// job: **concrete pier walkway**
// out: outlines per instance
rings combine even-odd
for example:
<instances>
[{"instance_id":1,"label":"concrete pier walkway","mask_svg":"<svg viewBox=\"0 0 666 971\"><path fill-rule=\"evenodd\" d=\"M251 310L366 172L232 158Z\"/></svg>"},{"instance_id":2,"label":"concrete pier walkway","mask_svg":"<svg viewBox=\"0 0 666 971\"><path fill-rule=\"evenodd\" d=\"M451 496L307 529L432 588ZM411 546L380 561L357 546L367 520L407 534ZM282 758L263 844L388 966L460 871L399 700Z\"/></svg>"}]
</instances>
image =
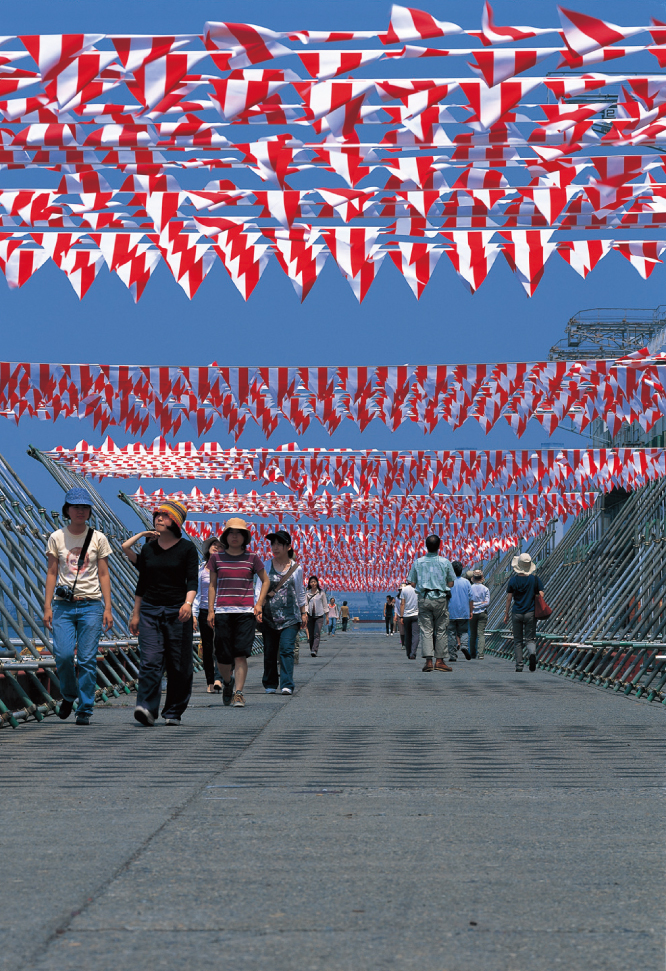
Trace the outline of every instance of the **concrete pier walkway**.
<instances>
[{"instance_id":1,"label":"concrete pier walkway","mask_svg":"<svg viewBox=\"0 0 666 971\"><path fill-rule=\"evenodd\" d=\"M2 812L0 967L69 970L216 968L243 971L614 971L664 969L664 855L663 848L666 710L538 672L517 674L506 660L458 661L451 674L421 672L422 661L407 661L396 637L352 633L324 639L318 660L305 653L296 669L297 692L292 698L262 693L261 658L251 659L245 709L224 708L220 697L207 695L201 674L181 728L142 729L132 721L134 696L97 709L89 729L53 719L0 733L0 796Z\"/></svg>"}]
</instances>

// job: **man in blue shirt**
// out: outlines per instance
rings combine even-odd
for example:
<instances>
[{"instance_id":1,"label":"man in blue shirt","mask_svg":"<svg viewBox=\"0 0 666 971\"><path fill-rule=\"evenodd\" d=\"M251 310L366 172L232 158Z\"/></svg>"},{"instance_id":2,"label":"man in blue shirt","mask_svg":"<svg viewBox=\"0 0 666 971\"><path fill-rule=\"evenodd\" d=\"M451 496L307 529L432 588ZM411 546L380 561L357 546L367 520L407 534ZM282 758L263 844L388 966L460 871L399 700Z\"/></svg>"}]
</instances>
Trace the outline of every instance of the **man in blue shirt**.
<instances>
[{"instance_id":1,"label":"man in blue shirt","mask_svg":"<svg viewBox=\"0 0 666 971\"><path fill-rule=\"evenodd\" d=\"M454 586L455 576L450 561L446 558L438 555L441 540L437 535L432 534L426 538L426 555L416 560L411 569L408 579L415 586L418 597L418 617L420 634L421 652L425 659L424 672L453 670L445 663L446 643L446 633L448 622L448 589ZM433 667L433 652L435 656L435 662ZM433 649L433 634L435 642Z\"/></svg>"},{"instance_id":2,"label":"man in blue shirt","mask_svg":"<svg viewBox=\"0 0 666 971\"><path fill-rule=\"evenodd\" d=\"M457 660L457 653L458 645L467 660L471 657L468 647L469 623L472 617L473 601L470 581L462 576L463 568L459 561L453 561L452 566L456 576L449 605L448 641L449 662Z\"/></svg>"}]
</instances>

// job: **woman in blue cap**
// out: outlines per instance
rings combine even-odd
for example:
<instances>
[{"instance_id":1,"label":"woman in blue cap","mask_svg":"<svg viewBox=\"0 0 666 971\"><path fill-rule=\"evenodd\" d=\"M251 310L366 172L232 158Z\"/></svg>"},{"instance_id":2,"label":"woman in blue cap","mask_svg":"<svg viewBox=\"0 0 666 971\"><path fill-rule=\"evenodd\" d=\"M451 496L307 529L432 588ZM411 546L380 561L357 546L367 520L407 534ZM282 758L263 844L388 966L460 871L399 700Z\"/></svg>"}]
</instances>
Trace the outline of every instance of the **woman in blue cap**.
<instances>
[{"instance_id":1,"label":"woman in blue cap","mask_svg":"<svg viewBox=\"0 0 666 971\"><path fill-rule=\"evenodd\" d=\"M110 577L107 563L112 549L105 535L86 524L92 512L93 498L86 488L76 487L66 493L62 513L64 519L68 519L70 524L50 534L46 549L48 559L43 620L46 627L53 631L53 648L62 697L58 712L60 719L68 719L77 696L79 701L76 713L76 725L88 725L92 716L96 685L96 662L102 629L107 630L113 626Z\"/></svg>"}]
</instances>

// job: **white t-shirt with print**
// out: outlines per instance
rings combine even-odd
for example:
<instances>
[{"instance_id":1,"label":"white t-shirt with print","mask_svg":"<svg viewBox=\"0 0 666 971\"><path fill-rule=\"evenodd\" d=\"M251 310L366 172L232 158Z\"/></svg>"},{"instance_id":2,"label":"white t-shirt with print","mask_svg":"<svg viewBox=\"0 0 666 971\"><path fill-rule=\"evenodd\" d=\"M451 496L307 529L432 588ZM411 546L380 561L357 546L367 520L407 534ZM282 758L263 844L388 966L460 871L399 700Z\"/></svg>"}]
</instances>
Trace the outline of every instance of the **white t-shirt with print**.
<instances>
[{"instance_id":1,"label":"white t-shirt with print","mask_svg":"<svg viewBox=\"0 0 666 971\"><path fill-rule=\"evenodd\" d=\"M65 585L72 588L77 574L78 559L87 534L87 529L81 534L75 535L66 527L52 533L49 538L46 552L58 558L58 570L57 585ZM101 591L98 572L98 560L107 557L113 552L106 536L101 532L94 530L87 553L76 582L75 597L84 597L92 599L101 599Z\"/></svg>"}]
</instances>

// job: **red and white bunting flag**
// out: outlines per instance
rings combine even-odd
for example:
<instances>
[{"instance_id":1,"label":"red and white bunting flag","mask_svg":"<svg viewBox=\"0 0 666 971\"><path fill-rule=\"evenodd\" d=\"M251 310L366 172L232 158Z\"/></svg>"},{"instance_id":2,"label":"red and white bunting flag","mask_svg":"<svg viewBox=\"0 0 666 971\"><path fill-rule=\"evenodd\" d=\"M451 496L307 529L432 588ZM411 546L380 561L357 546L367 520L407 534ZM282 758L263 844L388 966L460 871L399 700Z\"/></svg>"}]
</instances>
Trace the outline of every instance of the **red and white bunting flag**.
<instances>
[{"instance_id":1,"label":"red and white bunting flag","mask_svg":"<svg viewBox=\"0 0 666 971\"><path fill-rule=\"evenodd\" d=\"M584 191L582 186L571 185L564 188L550 187L520 187L517 191L525 198L531 200L550 226L554 223L569 203L573 197Z\"/></svg>"},{"instance_id":2,"label":"red and white bunting flag","mask_svg":"<svg viewBox=\"0 0 666 971\"><path fill-rule=\"evenodd\" d=\"M339 51L331 51L303 52L298 55L306 70L311 77L315 77L319 80L327 80L352 71L383 58L386 52L380 50L341 50Z\"/></svg>"},{"instance_id":3,"label":"red and white bunting flag","mask_svg":"<svg viewBox=\"0 0 666 971\"><path fill-rule=\"evenodd\" d=\"M399 252L392 250L389 254L393 262L403 275L407 283L418 300L429 281L442 252L442 248L430 243L401 243L399 245Z\"/></svg>"},{"instance_id":4,"label":"red and white bunting flag","mask_svg":"<svg viewBox=\"0 0 666 971\"><path fill-rule=\"evenodd\" d=\"M306 194L296 190L261 190L254 193L258 204L262 205L265 211L260 218L269 216L276 219L284 228L289 228L297 218L301 217L301 197Z\"/></svg>"},{"instance_id":5,"label":"red and white bunting flag","mask_svg":"<svg viewBox=\"0 0 666 971\"><path fill-rule=\"evenodd\" d=\"M104 34L52 34L48 35L20 35L19 38L38 66L41 76L42 84L46 84L71 65L78 55L88 50L105 38Z\"/></svg>"},{"instance_id":6,"label":"red and white bunting flag","mask_svg":"<svg viewBox=\"0 0 666 971\"><path fill-rule=\"evenodd\" d=\"M440 21L428 13L415 8L411 8L393 4L391 10L391 16L388 31L379 37L383 44L405 43L406 42L463 33L462 28L454 23Z\"/></svg>"},{"instance_id":7,"label":"red and white bunting flag","mask_svg":"<svg viewBox=\"0 0 666 971\"><path fill-rule=\"evenodd\" d=\"M607 103L601 103L587 105L565 104L550 105L546 104L540 106L546 117L546 122L539 122L539 127L550 133L556 133L565 131L592 117L607 107Z\"/></svg>"},{"instance_id":8,"label":"red and white bunting flag","mask_svg":"<svg viewBox=\"0 0 666 971\"><path fill-rule=\"evenodd\" d=\"M443 237L453 243L452 248L445 250L455 269L472 293L483 283L501 249L501 245L489 242L495 231L476 231L469 232L455 231L442 233Z\"/></svg>"},{"instance_id":9,"label":"red and white bunting flag","mask_svg":"<svg viewBox=\"0 0 666 971\"><path fill-rule=\"evenodd\" d=\"M169 94L180 85L184 78L198 62L207 56L207 52L180 52L170 53L163 57L152 60L135 69L133 80L126 80L129 90L146 109L153 109Z\"/></svg>"},{"instance_id":10,"label":"red and white bunting flag","mask_svg":"<svg viewBox=\"0 0 666 971\"><path fill-rule=\"evenodd\" d=\"M542 278L546 262L558 244L554 242L549 242L554 230L512 230L499 232L510 242L504 244L502 248L508 263L517 274L528 296L532 296Z\"/></svg>"},{"instance_id":11,"label":"red and white bunting flag","mask_svg":"<svg viewBox=\"0 0 666 971\"><path fill-rule=\"evenodd\" d=\"M603 48L578 57L567 50L562 52L561 62L557 65L557 71L566 68L573 70L579 70L584 69L594 64L615 60L647 49L654 53L658 60L664 56L666 52L663 48L649 48L642 46L634 46L630 47L615 47Z\"/></svg>"},{"instance_id":12,"label":"red and white bunting flag","mask_svg":"<svg viewBox=\"0 0 666 971\"><path fill-rule=\"evenodd\" d=\"M334 259L344 274L352 278L358 275L365 264L373 255L381 228L345 228L324 229L321 234L328 246Z\"/></svg>"},{"instance_id":13,"label":"red and white bunting flag","mask_svg":"<svg viewBox=\"0 0 666 971\"><path fill-rule=\"evenodd\" d=\"M234 54L228 65L232 69L246 67L281 56L293 54L291 50L278 41L288 35L273 31L265 27L242 23L222 22L206 22L204 26L204 35L207 42L222 50L231 50Z\"/></svg>"},{"instance_id":14,"label":"red and white bunting flag","mask_svg":"<svg viewBox=\"0 0 666 971\"><path fill-rule=\"evenodd\" d=\"M67 276L78 297L82 299L94 281L99 270L104 263L103 253L98 249L82 249L78 250L72 247L61 253L57 260L52 256L59 267Z\"/></svg>"},{"instance_id":15,"label":"red and white bunting flag","mask_svg":"<svg viewBox=\"0 0 666 971\"><path fill-rule=\"evenodd\" d=\"M187 198L187 194L183 192L155 192L146 195L145 206L147 212L149 216L153 221L156 232L161 233L171 220L177 215L179 205Z\"/></svg>"},{"instance_id":16,"label":"red and white bunting flag","mask_svg":"<svg viewBox=\"0 0 666 971\"><path fill-rule=\"evenodd\" d=\"M276 257L279 264L291 281L302 303L314 284L329 254L328 249L322 244L308 244L302 240L292 240L284 238L282 231L276 231L274 239ZM263 234L269 235L264 229Z\"/></svg>"},{"instance_id":17,"label":"red and white bunting flag","mask_svg":"<svg viewBox=\"0 0 666 971\"><path fill-rule=\"evenodd\" d=\"M211 81L215 93L209 96L223 119L230 120L253 106L272 98L274 94L299 77L293 72L274 69L247 69L235 71L226 79Z\"/></svg>"},{"instance_id":18,"label":"red and white bunting flag","mask_svg":"<svg viewBox=\"0 0 666 971\"><path fill-rule=\"evenodd\" d=\"M361 216L363 212L374 200L376 188L366 190L344 189L328 189L318 188L318 194L341 215L344 221L348 222L353 218Z\"/></svg>"},{"instance_id":19,"label":"red and white bunting flag","mask_svg":"<svg viewBox=\"0 0 666 971\"><path fill-rule=\"evenodd\" d=\"M139 300L150 278L161 258L160 250L152 248L147 244L139 244L132 252L130 257L114 267L111 267L129 290L135 303Z\"/></svg>"},{"instance_id":20,"label":"red and white bunting flag","mask_svg":"<svg viewBox=\"0 0 666 971\"><path fill-rule=\"evenodd\" d=\"M174 239L165 245L160 245L160 250L175 279L182 287L189 299L193 297L210 270L215 260L215 254L211 243L199 243L199 235L180 232Z\"/></svg>"},{"instance_id":21,"label":"red and white bunting flag","mask_svg":"<svg viewBox=\"0 0 666 971\"><path fill-rule=\"evenodd\" d=\"M90 237L103 254L106 263L110 271L114 271L123 264L136 256L139 244L144 236L144 232L136 233L108 233L90 234Z\"/></svg>"},{"instance_id":22,"label":"red and white bunting flag","mask_svg":"<svg viewBox=\"0 0 666 971\"><path fill-rule=\"evenodd\" d=\"M499 43L527 39L540 35L555 32L549 28L537 28L526 26L499 26L494 23L493 12L490 2L486 0L482 13L482 31L480 35L481 42L488 46Z\"/></svg>"},{"instance_id":23,"label":"red and white bunting flag","mask_svg":"<svg viewBox=\"0 0 666 971\"><path fill-rule=\"evenodd\" d=\"M217 237L214 249L221 260L232 281L246 302L257 284L268 262L270 247L268 243L256 243L261 237L261 233L247 233L234 230L220 233Z\"/></svg>"},{"instance_id":24,"label":"red and white bunting flag","mask_svg":"<svg viewBox=\"0 0 666 971\"><path fill-rule=\"evenodd\" d=\"M590 91L602 89L608 85L619 83L625 79L621 77L612 77L602 74L589 73L580 77L547 77L542 80L544 84L560 101L572 98Z\"/></svg>"},{"instance_id":25,"label":"red and white bunting flag","mask_svg":"<svg viewBox=\"0 0 666 971\"><path fill-rule=\"evenodd\" d=\"M563 30L565 42L571 51L577 55L582 55L639 33L645 30L643 26L625 28L580 12L558 7L558 11Z\"/></svg>"},{"instance_id":26,"label":"red and white bunting flag","mask_svg":"<svg viewBox=\"0 0 666 971\"><path fill-rule=\"evenodd\" d=\"M150 62L162 58L193 40L192 35L153 36L147 35L125 36L110 36L122 64L128 73L132 73Z\"/></svg>"},{"instance_id":27,"label":"red and white bunting flag","mask_svg":"<svg viewBox=\"0 0 666 971\"><path fill-rule=\"evenodd\" d=\"M0 267L3 271L8 285L12 290L22 287L27 280L49 259L49 255L43 248L31 249L20 247L9 252L6 260L0 261Z\"/></svg>"},{"instance_id":28,"label":"red and white bunting flag","mask_svg":"<svg viewBox=\"0 0 666 971\"><path fill-rule=\"evenodd\" d=\"M325 118L328 127L336 137L348 137L353 133L354 127L359 121L361 109L366 95L375 89L374 81L351 81L331 80L316 83L310 82L294 82L294 86L305 105L307 118L315 122Z\"/></svg>"},{"instance_id":29,"label":"red and white bunting flag","mask_svg":"<svg viewBox=\"0 0 666 971\"><path fill-rule=\"evenodd\" d=\"M104 51L106 52L88 52L80 54L55 77L45 88L50 99L56 102L61 110L66 109L74 100L79 93L96 78L101 71L108 67L117 56L115 52Z\"/></svg>"},{"instance_id":30,"label":"red and white bunting flag","mask_svg":"<svg viewBox=\"0 0 666 971\"><path fill-rule=\"evenodd\" d=\"M666 241L660 240L651 240L649 241L617 241L612 244L614 249L621 253L635 268L644 280L651 275L657 264L663 262L660 257L666 247Z\"/></svg>"},{"instance_id":31,"label":"red and white bunting flag","mask_svg":"<svg viewBox=\"0 0 666 971\"><path fill-rule=\"evenodd\" d=\"M472 52L472 58L474 62L469 64L471 70L484 79L485 82L490 88L527 70L551 55L559 52L559 48L537 48L535 49L516 49Z\"/></svg>"},{"instance_id":32,"label":"red and white bunting flag","mask_svg":"<svg viewBox=\"0 0 666 971\"><path fill-rule=\"evenodd\" d=\"M610 250L613 244L611 240L579 240L560 242L557 246L557 251L579 275L585 278L597 264Z\"/></svg>"},{"instance_id":33,"label":"red and white bunting flag","mask_svg":"<svg viewBox=\"0 0 666 971\"><path fill-rule=\"evenodd\" d=\"M473 109L473 114L467 122L479 122L483 128L489 129L514 107L528 93L543 83L543 78L532 78L528 79L506 81L489 88L483 81L461 81L459 86Z\"/></svg>"}]
</instances>

